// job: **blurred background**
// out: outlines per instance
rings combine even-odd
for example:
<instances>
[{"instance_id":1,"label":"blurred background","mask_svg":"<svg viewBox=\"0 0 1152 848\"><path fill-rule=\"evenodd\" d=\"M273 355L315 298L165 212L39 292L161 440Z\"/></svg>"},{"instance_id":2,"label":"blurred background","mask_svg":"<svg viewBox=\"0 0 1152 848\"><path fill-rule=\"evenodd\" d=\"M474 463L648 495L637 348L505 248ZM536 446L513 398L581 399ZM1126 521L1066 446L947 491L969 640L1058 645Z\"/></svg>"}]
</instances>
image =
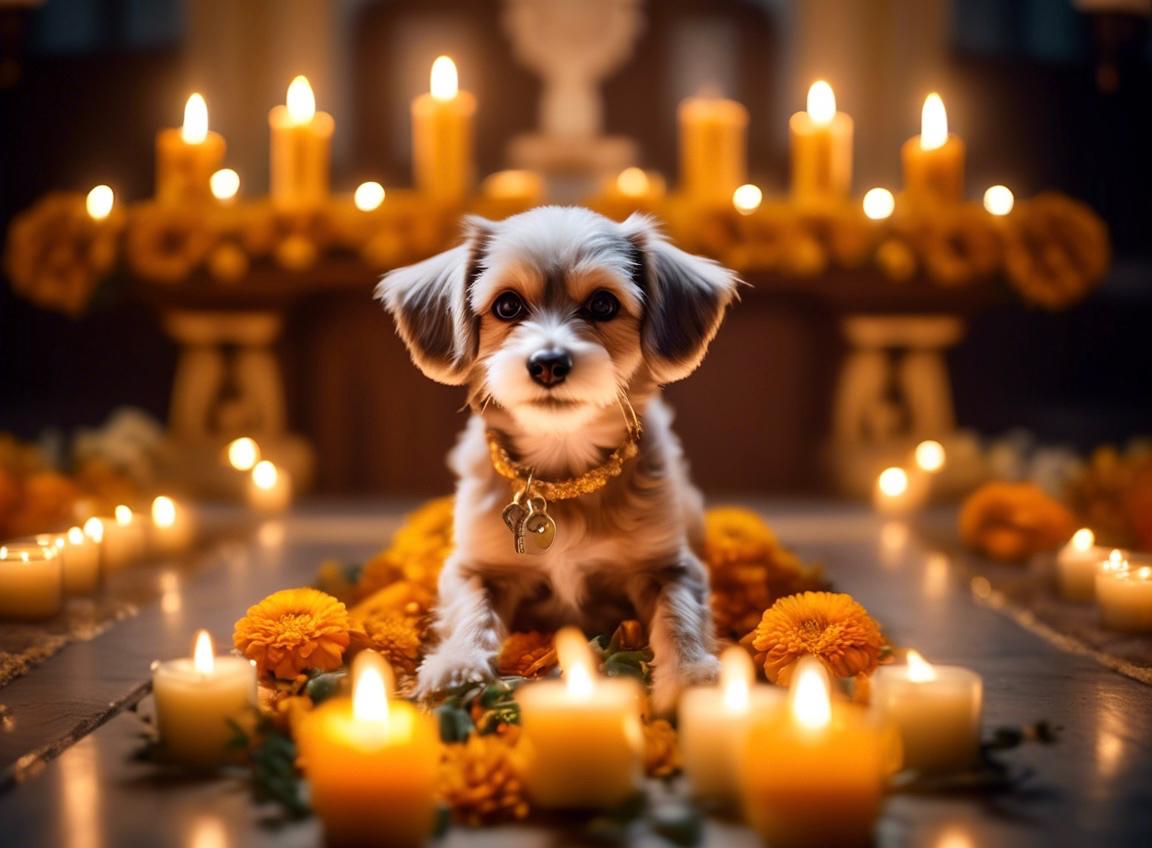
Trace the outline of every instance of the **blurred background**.
<instances>
[{"instance_id":1,"label":"blurred background","mask_svg":"<svg viewBox=\"0 0 1152 848\"><path fill-rule=\"evenodd\" d=\"M855 189L900 183L900 143L918 132L923 94L937 89L948 104L950 126L968 142L968 197L1001 182L1022 197L1055 188L1087 203L1104 218L1115 252L1107 280L1087 300L1064 312L1050 312L996 298L972 314L966 337L947 354L959 426L988 437L1023 427L1042 441L1082 449L1152 431L1152 53L1148 3L1140 0L874 0L650 0L632 51L603 82L605 130L636 140L641 165L674 176L677 159L676 107L682 98L708 90L739 100L749 108L749 177L769 194L788 185L788 120L817 76L833 84L840 107L855 116ZM243 194L264 192L268 178L266 114L295 74L308 74L321 107L337 119L332 155L332 190L349 191L364 179L407 185L411 166L409 101L427 88L428 68L438 54L451 54L476 101L476 158L480 175L507 167L507 142L536 125L540 82L513 54L497 0L0 0L0 230L45 192L108 184L126 201L150 195L156 130L178 125L188 91L201 91L210 105L212 128L228 138L228 165L243 174ZM464 421L462 392L433 385L408 364L388 320L370 299L374 279L366 273L363 286L313 293L294 304L278 346L291 427L313 445L317 491L336 494L420 494L445 490L450 483L441 458ZM817 492L829 487L823 461L837 361L844 345L832 316L802 292L738 304L700 373L669 391L698 481L714 492ZM137 406L164 421L178 357L154 310L116 285L102 287L88 309L75 318L44 310L15 295L6 283L0 285L0 429L28 439L99 425L119 406Z\"/></svg>"}]
</instances>

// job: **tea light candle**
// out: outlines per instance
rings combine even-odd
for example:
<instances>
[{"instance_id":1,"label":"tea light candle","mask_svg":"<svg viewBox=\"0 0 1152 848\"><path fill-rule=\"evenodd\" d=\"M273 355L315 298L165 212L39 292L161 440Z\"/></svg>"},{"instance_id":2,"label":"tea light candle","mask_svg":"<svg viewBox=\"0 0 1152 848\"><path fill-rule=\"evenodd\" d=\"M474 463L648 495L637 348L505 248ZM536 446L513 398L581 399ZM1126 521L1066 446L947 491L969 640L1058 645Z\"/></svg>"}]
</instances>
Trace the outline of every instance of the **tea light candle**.
<instances>
[{"instance_id":1,"label":"tea light candle","mask_svg":"<svg viewBox=\"0 0 1152 848\"><path fill-rule=\"evenodd\" d=\"M159 202L169 204L210 201L212 197L210 186L211 175L219 169L224 159L226 147L224 140L219 134L209 130L207 106L203 97L198 93L193 93L186 102L182 127L161 130L156 139L156 197Z\"/></svg>"},{"instance_id":2,"label":"tea light candle","mask_svg":"<svg viewBox=\"0 0 1152 848\"><path fill-rule=\"evenodd\" d=\"M1109 630L1131 633L1152 633L1152 566L1144 565L1135 566L1121 557L1110 557L1109 561L1101 565L1095 576L1095 589L1096 601L1101 624Z\"/></svg>"},{"instance_id":3,"label":"tea light candle","mask_svg":"<svg viewBox=\"0 0 1152 848\"><path fill-rule=\"evenodd\" d=\"M834 92L827 82L820 80L812 84L807 94L807 110L793 114L789 122L791 142L791 193L795 203L805 205L818 205L847 199L851 191L853 122L850 116L837 110Z\"/></svg>"},{"instance_id":4,"label":"tea light candle","mask_svg":"<svg viewBox=\"0 0 1152 848\"><path fill-rule=\"evenodd\" d=\"M145 534L142 522L127 505L122 504L115 507L113 516L100 519L103 531L102 555L105 567L111 570L119 569L132 562L143 554L145 542Z\"/></svg>"},{"instance_id":5,"label":"tea light candle","mask_svg":"<svg viewBox=\"0 0 1152 848\"><path fill-rule=\"evenodd\" d=\"M180 764L200 768L210 768L234 759L236 752L228 747L229 741L236 735L230 721L250 730L254 724L256 713L256 672L254 663L241 657L215 656L211 638L206 630L200 630L196 638L192 657L154 663L152 681L160 748L165 758Z\"/></svg>"},{"instance_id":6,"label":"tea light candle","mask_svg":"<svg viewBox=\"0 0 1152 848\"><path fill-rule=\"evenodd\" d=\"M754 683L754 670L751 658L743 648L731 647L721 656L721 679L718 687L694 687L687 690L681 698L678 712L680 745L684 769L690 781L693 794L698 797L722 803L732 803L739 795L738 772L740 756L750 720L770 709L778 707L784 698L784 690L777 687Z\"/></svg>"},{"instance_id":7,"label":"tea light candle","mask_svg":"<svg viewBox=\"0 0 1152 848\"><path fill-rule=\"evenodd\" d=\"M189 509L167 496L160 495L153 500L151 509L152 525L150 540L153 547L158 553L169 555L181 553L190 547L196 531L195 518Z\"/></svg>"},{"instance_id":8,"label":"tea light candle","mask_svg":"<svg viewBox=\"0 0 1152 848\"><path fill-rule=\"evenodd\" d=\"M44 547L56 547L63 574L64 591L66 595L89 595L95 592L100 582L100 547L98 542L92 540L78 527L73 527L63 534L42 534L35 537L34 543Z\"/></svg>"},{"instance_id":9,"label":"tea light candle","mask_svg":"<svg viewBox=\"0 0 1152 848\"><path fill-rule=\"evenodd\" d=\"M1100 563L1108 557L1108 549L1095 545L1095 535L1089 528L1080 528L1057 554L1056 561L1057 584L1061 595L1069 600L1087 602L1094 600L1096 575Z\"/></svg>"},{"instance_id":10,"label":"tea light candle","mask_svg":"<svg viewBox=\"0 0 1152 848\"><path fill-rule=\"evenodd\" d=\"M922 109L921 134L910 139L903 145L902 154L907 201L912 205L935 206L960 203L964 197L965 146L962 140L949 133L946 111L942 100L937 93L931 93L926 98Z\"/></svg>"},{"instance_id":11,"label":"tea light candle","mask_svg":"<svg viewBox=\"0 0 1152 848\"><path fill-rule=\"evenodd\" d=\"M635 680L621 678L601 679L594 672L593 659L583 633L567 627L556 634L556 648L565 679L530 683L517 692L522 724L521 746L526 754L522 783L535 805L543 809L584 809L611 808L624 802L638 790L641 774L642 733L640 723L640 690Z\"/></svg>"},{"instance_id":12,"label":"tea light candle","mask_svg":"<svg viewBox=\"0 0 1152 848\"><path fill-rule=\"evenodd\" d=\"M39 620L53 617L60 612L63 601L63 572L58 550L54 544L45 546L32 542L11 542L0 546L0 619L25 620Z\"/></svg>"},{"instance_id":13,"label":"tea light candle","mask_svg":"<svg viewBox=\"0 0 1152 848\"><path fill-rule=\"evenodd\" d=\"M934 666L925 661L918 652L910 649L904 666L881 666L873 676L872 705L878 715L895 723L900 732L905 767L919 771L936 773L963 770L977 763L981 738L982 680L975 672L956 666Z\"/></svg>"},{"instance_id":14,"label":"tea light candle","mask_svg":"<svg viewBox=\"0 0 1152 848\"><path fill-rule=\"evenodd\" d=\"M262 512L275 513L288 509L292 500L292 482L289 474L267 460L262 460L253 467L249 477L247 493L250 506Z\"/></svg>"},{"instance_id":15,"label":"tea light candle","mask_svg":"<svg viewBox=\"0 0 1152 848\"><path fill-rule=\"evenodd\" d=\"M476 100L471 93L459 89L457 69L451 58L442 55L433 62L430 75L430 91L415 98L411 106L412 134L412 156L415 186L419 192L441 203L456 204L465 200L471 192L474 179L473 128Z\"/></svg>"},{"instance_id":16,"label":"tea light candle","mask_svg":"<svg viewBox=\"0 0 1152 848\"><path fill-rule=\"evenodd\" d=\"M741 768L744 809L749 823L771 844L854 844L866 842L881 808L887 753L883 735L862 707L831 701L828 677L819 661L807 656L797 664L786 705L752 722L745 742Z\"/></svg>"},{"instance_id":17,"label":"tea light candle","mask_svg":"<svg viewBox=\"0 0 1152 848\"><path fill-rule=\"evenodd\" d=\"M270 141L270 196L276 207L294 209L318 206L329 196L330 157L331 140L334 133L334 120L330 114L317 111L313 90L305 76L296 76L289 85L285 104L275 106L269 113Z\"/></svg>"},{"instance_id":18,"label":"tea light candle","mask_svg":"<svg viewBox=\"0 0 1152 848\"><path fill-rule=\"evenodd\" d=\"M688 198L697 204L719 208L728 207L736 189L747 182L747 138L748 110L736 100L702 96L684 99L678 107L680 150L680 175L681 189Z\"/></svg>"},{"instance_id":19,"label":"tea light candle","mask_svg":"<svg viewBox=\"0 0 1152 848\"><path fill-rule=\"evenodd\" d=\"M433 830L435 817L434 797L440 753L439 735L432 719L409 703L388 699L392 671L377 652L366 650L358 653L352 667L353 696L329 699L303 718L296 731L302 766L310 784L312 807L323 823L328 844L422 846Z\"/></svg>"},{"instance_id":20,"label":"tea light candle","mask_svg":"<svg viewBox=\"0 0 1152 848\"><path fill-rule=\"evenodd\" d=\"M926 475L918 470L911 472L901 467L894 466L884 470L878 475L873 494L873 505L881 515L905 515L923 506L929 493L928 481Z\"/></svg>"}]
</instances>

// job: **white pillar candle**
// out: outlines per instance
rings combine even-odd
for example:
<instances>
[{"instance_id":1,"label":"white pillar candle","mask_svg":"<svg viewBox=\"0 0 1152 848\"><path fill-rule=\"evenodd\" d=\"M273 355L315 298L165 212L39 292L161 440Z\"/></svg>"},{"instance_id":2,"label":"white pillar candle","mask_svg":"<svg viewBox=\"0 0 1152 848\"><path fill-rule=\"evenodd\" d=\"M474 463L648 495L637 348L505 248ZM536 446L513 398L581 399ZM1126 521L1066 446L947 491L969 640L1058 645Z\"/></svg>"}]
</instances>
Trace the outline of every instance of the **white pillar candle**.
<instances>
[{"instance_id":1,"label":"white pillar candle","mask_svg":"<svg viewBox=\"0 0 1152 848\"><path fill-rule=\"evenodd\" d=\"M1102 625L1111 630L1132 633L1152 633L1152 566L1141 564L1131 564L1126 559L1110 557L1109 561L1102 564L1095 576L1095 593L1098 612Z\"/></svg>"},{"instance_id":2,"label":"white pillar candle","mask_svg":"<svg viewBox=\"0 0 1152 848\"><path fill-rule=\"evenodd\" d=\"M928 663L915 651L909 651L906 666L881 666L873 676L872 705L879 716L893 722L899 730L903 747L904 768L935 773L961 770L972 767L977 761L981 739L982 679L969 669L953 666L935 666Z\"/></svg>"},{"instance_id":3,"label":"white pillar candle","mask_svg":"<svg viewBox=\"0 0 1152 848\"><path fill-rule=\"evenodd\" d=\"M53 545L43 546L34 542L11 542L0 546L0 619L33 620L49 618L59 613L63 602L63 573L58 549Z\"/></svg>"},{"instance_id":4,"label":"white pillar candle","mask_svg":"<svg viewBox=\"0 0 1152 848\"><path fill-rule=\"evenodd\" d=\"M151 509L152 521L150 536L151 547L159 554L172 555L184 552L191 546L196 532L196 524L195 517L189 508L167 496L160 495L153 500Z\"/></svg>"},{"instance_id":5,"label":"white pillar candle","mask_svg":"<svg viewBox=\"0 0 1152 848\"><path fill-rule=\"evenodd\" d=\"M165 758L176 763L201 768L217 766L233 758L234 752L227 746L236 733L230 721L250 731L254 723L256 704L256 673L254 663L244 658L228 656L214 656L211 639L206 630L200 630L197 635L192 657L154 663L152 680L160 748Z\"/></svg>"},{"instance_id":6,"label":"white pillar candle","mask_svg":"<svg viewBox=\"0 0 1152 848\"><path fill-rule=\"evenodd\" d=\"M566 679L527 684L517 692L522 724L522 745L525 755L523 786L536 806L543 809L590 809L615 807L637 792L641 777L642 732L640 722L640 690L636 680L620 678L604 679L594 674L592 657L583 634L571 627L558 632L555 645Z\"/></svg>"},{"instance_id":7,"label":"white pillar candle","mask_svg":"<svg viewBox=\"0 0 1152 848\"><path fill-rule=\"evenodd\" d=\"M723 654L720 686L694 687L686 691L681 699L678 712L680 745L684 769L696 797L727 804L734 802L738 798L739 786L737 779L740 755L750 721L753 717L781 704L784 698L784 690L777 687L754 683L754 669L750 656L742 647L731 647Z\"/></svg>"},{"instance_id":8,"label":"white pillar candle","mask_svg":"<svg viewBox=\"0 0 1152 848\"><path fill-rule=\"evenodd\" d=\"M1082 528L1075 533L1072 538L1057 554L1056 563L1057 582L1061 595L1069 600L1087 602L1092 601L1095 596L1095 583L1096 573L1101 562L1107 558L1108 550L1095 544L1094 532L1087 528Z\"/></svg>"},{"instance_id":9,"label":"white pillar candle","mask_svg":"<svg viewBox=\"0 0 1152 848\"><path fill-rule=\"evenodd\" d=\"M144 553L145 533L141 519L126 504L116 506L113 517L99 517L103 530L102 555L105 566L108 570L113 571L123 567L139 558Z\"/></svg>"},{"instance_id":10,"label":"white pillar candle","mask_svg":"<svg viewBox=\"0 0 1152 848\"><path fill-rule=\"evenodd\" d=\"M42 534L35 537L35 543L42 546L52 546L57 549L62 569L65 595L90 595L96 591L100 582L100 553L99 544L91 539L78 527L73 527L64 534Z\"/></svg>"},{"instance_id":11,"label":"white pillar candle","mask_svg":"<svg viewBox=\"0 0 1152 848\"><path fill-rule=\"evenodd\" d=\"M248 481L247 494L249 505L260 511L272 513L285 511L292 503L292 481L288 473L267 460L261 460L253 467Z\"/></svg>"}]
</instances>

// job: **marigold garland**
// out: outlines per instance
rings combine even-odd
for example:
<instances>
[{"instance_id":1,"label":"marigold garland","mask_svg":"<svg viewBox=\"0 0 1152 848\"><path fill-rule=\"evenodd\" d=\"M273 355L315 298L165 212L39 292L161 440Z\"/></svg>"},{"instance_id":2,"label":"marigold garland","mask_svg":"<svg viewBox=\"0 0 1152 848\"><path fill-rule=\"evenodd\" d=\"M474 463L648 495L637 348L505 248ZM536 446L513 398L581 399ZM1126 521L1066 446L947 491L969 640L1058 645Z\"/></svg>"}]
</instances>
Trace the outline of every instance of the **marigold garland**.
<instances>
[{"instance_id":1,"label":"marigold garland","mask_svg":"<svg viewBox=\"0 0 1152 848\"><path fill-rule=\"evenodd\" d=\"M350 619L345 605L329 595L312 588L279 590L248 609L247 614L236 622L234 634L234 645L247 657L256 662L258 674L288 680L303 672L314 670L324 671L336 669L342 665L344 652L350 641Z\"/></svg>"}]
</instances>

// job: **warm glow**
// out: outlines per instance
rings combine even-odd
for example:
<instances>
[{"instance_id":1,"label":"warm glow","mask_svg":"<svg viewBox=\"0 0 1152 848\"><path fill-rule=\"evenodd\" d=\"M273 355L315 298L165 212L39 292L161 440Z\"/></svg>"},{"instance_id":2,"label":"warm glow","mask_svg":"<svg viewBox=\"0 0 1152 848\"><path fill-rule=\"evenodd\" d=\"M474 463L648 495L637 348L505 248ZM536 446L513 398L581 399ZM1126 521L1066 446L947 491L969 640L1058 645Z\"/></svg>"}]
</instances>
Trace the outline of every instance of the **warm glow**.
<instances>
[{"instance_id":1,"label":"warm glow","mask_svg":"<svg viewBox=\"0 0 1152 848\"><path fill-rule=\"evenodd\" d=\"M352 701L354 718L359 722L369 722L377 724L387 724L389 717L388 691L391 671L384 659L379 653L371 650L364 650L357 655L353 663L353 688Z\"/></svg>"},{"instance_id":2,"label":"warm glow","mask_svg":"<svg viewBox=\"0 0 1152 848\"><path fill-rule=\"evenodd\" d=\"M946 461L946 456L944 448L937 440L926 440L919 443L915 449L915 460L918 467L925 472L934 473L943 469Z\"/></svg>"},{"instance_id":3,"label":"warm glow","mask_svg":"<svg viewBox=\"0 0 1152 848\"><path fill-rule=\"evenodd\" d=\"M456 66L450 57L442 55L436 58L432 66L430 76L430 91L433 98L440 101L446 101L454 99L458 92L458 75Z\"/></svg>"},{"instance_id":4,"label":"warm glow","mask_svg":"<svg viewBox=\"0 0 1152 848\"><path fill-rule=\"evenodd\" d=\"M257 488L264 490L271 490L277 485L279 474L277 467L271 462L266 460L262 460L256 464L252 471L252 479Z\"/></svg>"},{"instance_id":5,"label":"warm glow","mask_svg":"<svg viewBox=\"0 0 1152 848\"><path fill-rule=\"evenodd\" d=\"M994 216L1004 216L1009 214L1014 206L1014 196L1012 191L1004 185L995 185L990 187L985 191L983 201L985 210Z\"/></svg>"},{"instance_id":6,"label":"warm glow","mask_svg":"<svg viewBox=\"0 0 1152 848\"><path fill-rule=\"evenodd\" d=\"M228 463L236 470L245 471L252 469L260 459L260 450L258 445L251 437L241 437L230 442L227 448Z\"/></svg>"},{"instance_id":7,"label":"warm glow","mask_svg":"<svg viewBox=\"0 0 1152 848\"><path fill-rule=\"evenodd\" d=\"M907 676L910 681L915 682L929 682L937 679L937 674L933 666L926 661L919 652L912 650L908 650L906 659L907 665Z\"/></svg>"},{"instance_id":8,"label":"warm glow","mask_svg":"<svg viewBox=\"0 0 1152 848\"><path fill-rule=\"evenodd\" d=\"M128 506L121 504L115 507L114 512L115 521L119 526L124 527L131 525L133 521L133 512Z\"/></svg>"},{"instance_id":9,"label":"warm glow","mask_svg":"<svg viewBox=\"0 0 1152 848\"><path fill-rule=\"evenodd\" d=\"M83 526L83 533L96 543L102 543L104 535L104 528L103 523L99 518L93 517L87 520Z\"/></svg>"},{"instance_id":10,"label":"warm glow","mask_svg":"<svg viewBox=\"0 0 1152 848\"><path fill-rule=\"evenodd\" d=\"M569 693L577 698L587 698L592 695L594 688L592 665L592 658L585 635L577 628L565 627L556 634L555 645L559 664L564 673Z\"/></svg>"},{"instance_id":11,"label":"warm glow","mask_svg":"<svg viewBox=\"0 0 1152 848\"><path fill-rule=\"evenodd\" d=\"M354 204L359 211L370 212L380 207L384 200L386 195L384 187L380 183L373 181L367 181L360 184L354 192Z\"/></svg>"},{"instance_id":12,"label":"warm glow","mask_svg":"<svg viewBox=\"0 0 1152 848\"><path fill-rule=\"evenodd\" d=\"M237 172L232 169L227 168L218 170L211 175L209 183L211 192L216 199L223 201L231 200L237 195L240 185L240 178Z\"/></svg>"},{"instance_id":13,"label":"warm glow","mask_svg":"<svg viewBox=\"0 0 1152 848\"><path fill-rule=\"evenodd\" d=\"M174 525L176 518L176 506L174 501L169 497L161 495L155 498L152 503L151 511L153 523L159 527L170 527Z\"/></svg>"},{"instance_id":14,"label":"warm glow","mask_svg":"<svg viewBox=\"0 0 1152 848\"><path fill-rule=\"evenodd\" d=\"M724 651L721 657L720 685L722 690L725 709L733 713L745 713L749 710L751 684L754 678L754 667L748 652L741 647L733 646Z\"/></svg>"},{"instance_id":15,"label":"warm glow","mask_svg":"<svg viewBox=\"0 0 1152 848\"><path fill-rule=\"evenodd\" d=\"M197 634L194 647L193 658L193 665L196 671L203 675L213 674L215 661L213 645L209 631L201 629Z\"/></svg>"},{"instance_id":16,"label":"warm glow","mask_svg":"<svg viewBox=\"0 0 1152 848\"><path fill-rule=\"evenodd\" d=\"M1147 581L1152 579L1152 567L1147 566L1143 566L1136 570L1136 577L1141 580Z\"/></svg>"},{"instance_id":17,"label":"warm glow","mask_svg":"<svg viewBox=\"0 0 1152 848\"><path fill-rule=\"evenodd\" d=\"M812 730L819 730L828 726L831 720L831 703L827 674L821 663L813 657L805 657L797 663L793 676L793 682L789 694L789 705L791 714L795 722Z\"/></svg>"},{"instance_id":18,"label":"warm glow","mask_svg":"<svg viewBox=\"0 0 1152 848\"><path fill-rule=\"evenodd\" d=\"M812 84L808 91L807 98L807 111L813 123L823 126L831 123L835 117L837 109L834 92L829 84L821 79Z\"/></svg>"},{"instance_id":19,"label":"warm glow","mask_svg":"<svg viewBox=\"0 0 1152 848\"><path fill-rule=\"evenodd\" d=\"M287 110L291 123L298 125L310 123L315 116L316 108L315 97L308 79L302 75L298 75L293 79L288 88L286 99Z\"/></svg>"},{"instance_id":20,"label":"warm glow","mask_svg":"<svg viewBox=\"0 0 1152 848\"><path fill-rule=\"evenodd\" d=\"M1071 543L1074 549L1081 552L1087 552L1095 545L1095 537L1093 531L1087 528L1081 528L1072 536Z\"/></svg>"},{"instance_id":21,"label":"warm glow","mask_svg":"<svg viewBox=\"0 0 1152 848\"><path fill-rule=\"evenodd\" d=\"M926 97L922 110L920 145L923 150L933 150L944 146L948 139L948 128L946 111L942 100L938 94L933 92Z\"/></svg>"},{"instance_id":22,"label":"warm glow","mask_svg":"<svg viewBox=\"0 0 1152 848\"><path fill-rule=\"evenodd\" d=\"M895 207L895 198L891 191L880 186L867 191L863 198L863 209L865 216L872 220L885 220L893 214Z\"/></svg>"},{"instance_id":23,"label":"warm glow","mask_svg":"<svg viewBox=\"0 0 1152 848\"><path fill-rule=\"evenodd\" d=\"M745 215L755 212L760 206L763 200L763 192L758 186L751 184L744 184L735 189L732 196L732 203L738 213Z\"/></svg>"},{"instance_id":24,"label":"warm glow","mask_svg":"<svg viewBox=\"0 0 1152 848\"><path fill-rule=\"evenodd\" d=\"M85 543L85 535L83 531L80 527L74 526L67 531L67 540L69 544L76 545L80 545Z\"/></svg>"},{"instance_id":25,"label":"warm glow","mask_svg":"<svg viewBox=\"0 0 1152 848\"><path fill-rule=\"evenodd\" d=\"M205 99L198 93L193 93L187 100L184 112L184 120L181 132L182 140L188 144L200 144L206 140L208 133L208 114Z\"/></svg>"},{"instance_id":26,"label":"warm glow","mask_svg":"<svg viewBox=\"0 0 1152 848\"><path fill-rule=\"evenodd\" d=\"M1110 553L1107 561L1102 565L1102 569L1107 572L1117 572L1127 570L1128 566L1128 562L1123 552L1118 549L1113 549Z\"/></svg>"},{"instance_id":27,"label":"warm glow","mask_svg":"<svg viewBox=\"0 0 1152 848\"><path fill-rule=\"evenodd\" d=\"M86 197L86 212L94 220L98 221L106 219L111 213L114 206L114 191L107 185L102 184L96 186L89 191Z\"/></svg>"},{"instance_id":28,"label":"warm glow","mask_svg":"<svg viewBox=\"0 0 1152 848\"><path fill-rule=\"evenodd\" d=\"M648 175L639 167L630 167L623 170L617 177L616 182L617 190L622 194L632 197L644 196L649 190L650 182Z\"/></svg>"},{"instance_id":29,"label":"warm glow","mask_svg":"<svg viewBox=\"0 0 1152 848\"><path fill-rule=\"evenodd\" d=\"M887 497L898 497L906 493L909 483L908 475L904 469L896 467L890 467L881 472L877 481L880 492Z\"/></svg>"}]
</instances>

